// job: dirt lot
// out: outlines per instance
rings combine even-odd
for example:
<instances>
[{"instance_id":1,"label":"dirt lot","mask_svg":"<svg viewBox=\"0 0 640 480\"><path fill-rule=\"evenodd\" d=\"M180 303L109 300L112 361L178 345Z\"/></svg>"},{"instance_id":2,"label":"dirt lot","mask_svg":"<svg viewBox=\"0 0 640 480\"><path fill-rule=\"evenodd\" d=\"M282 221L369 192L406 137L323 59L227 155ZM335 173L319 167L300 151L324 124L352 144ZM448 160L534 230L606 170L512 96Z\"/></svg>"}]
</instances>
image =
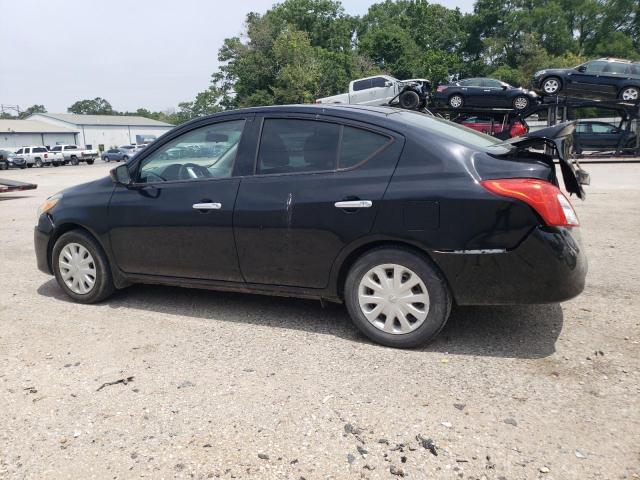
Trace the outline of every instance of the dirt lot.
<instances>
[{"instance_id":1,"label":"dirt lot","mask_svg":"<svg viewBox=\"0 0 640 480\"><path fill-rule=\"evenodd\" d=\"M343 307L331 304L323 310L318 302L152 286L132 286L101 305L85 306L69 302L52 279L36 270L31 236L38 206L44 198L65 187L104 175L111 164L2 172L2 178L31 179L39 184L38 190L0 197L0 478L372 478L601 479L640 478L640 257L636 246L640 238L640 165L594 165L587 167L593 177L586 202L576 202L590 263L587 288L581 297L561 305L457 309L437 342L421 350L400 351L371 344L353 328ZM131 376L132 381L98 387Z\"/></svg>"}]
</instances>

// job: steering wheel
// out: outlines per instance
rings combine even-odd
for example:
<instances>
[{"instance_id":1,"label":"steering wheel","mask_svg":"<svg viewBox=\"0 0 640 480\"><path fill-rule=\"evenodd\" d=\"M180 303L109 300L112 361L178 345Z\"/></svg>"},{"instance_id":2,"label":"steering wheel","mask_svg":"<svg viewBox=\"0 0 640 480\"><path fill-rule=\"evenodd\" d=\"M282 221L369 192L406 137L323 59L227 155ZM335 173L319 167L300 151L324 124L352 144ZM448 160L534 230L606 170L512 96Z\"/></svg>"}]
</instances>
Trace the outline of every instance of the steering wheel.
<instances>
[{"instance_id":1,"label":"steering wheel","mask_svg":"<svg viewBox=\"0 0 640 480\"><path fill-rule=\"evenodd\" d=\"M181 165L177 175L180 180L186 180L202 178L211 177L211 174L207 168L203 166L193 163L186 163Z\"/></svg>"}]
</instances>

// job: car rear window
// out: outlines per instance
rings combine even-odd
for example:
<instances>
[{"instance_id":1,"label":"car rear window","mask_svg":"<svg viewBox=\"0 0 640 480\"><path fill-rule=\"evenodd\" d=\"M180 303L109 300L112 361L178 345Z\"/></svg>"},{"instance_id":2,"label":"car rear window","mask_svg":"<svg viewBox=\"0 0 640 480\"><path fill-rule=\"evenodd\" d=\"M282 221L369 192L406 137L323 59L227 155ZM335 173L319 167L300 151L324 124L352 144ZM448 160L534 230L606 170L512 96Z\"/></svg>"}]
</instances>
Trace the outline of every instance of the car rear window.
<instances>
[{"instance_id":1,"label":"car rear window","mask_svg":"<svg viewBox=\"0 0 640 480\"><path fill-rule=\"evenodd\" d=\"M491 136L486 135L455 123L436 117L418 112L408 111L398 111L392 115L396 119L434 135L446 137L452 141L477 150L490 152L495 154L506 153L512 149L508 146L500 146L501 141Z\"/></svg>"}]
</instances>

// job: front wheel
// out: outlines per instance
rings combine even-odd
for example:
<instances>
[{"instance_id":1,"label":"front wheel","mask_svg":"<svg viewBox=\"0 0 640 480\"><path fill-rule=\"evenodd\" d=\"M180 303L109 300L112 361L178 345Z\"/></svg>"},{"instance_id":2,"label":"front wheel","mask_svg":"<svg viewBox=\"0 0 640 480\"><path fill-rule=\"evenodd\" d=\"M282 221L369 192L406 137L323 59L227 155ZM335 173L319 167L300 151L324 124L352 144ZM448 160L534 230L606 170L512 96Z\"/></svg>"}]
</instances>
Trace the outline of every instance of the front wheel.
<instances>
[{"instance_id":1,"label":"front wheel","mask_svg":"<svg viewBox=\"0 0 640 480\"><path fill-rule=\"evenodd\" d=\"M76 302L88 304L98 302L110 296L115 290L108 261L99 244L86 232L79 230L72 230L62 235L55 243L52 253L52 264L57 282L66 294Z\"/></svg>"},{"instance_id":2,"label":"front wheel","mask_svg":"<svg viewBox=\"0 0 640 480\"><path fill-rule=\"evenodd\" d=\"M27 164L27 168L32 168L33 166L33 164Z\"/></svg>"},{"instance_id":3,"label":"front wheel","mask_svg":"<svg viewBox=\"0 0 640 480\"><path fill-rule=\"evenodd\" d=\"M108 162L110 161L109 157L105 155L104 157L103 155L103 161Z\"/></svg>"},{"instance_id":4,"label":"front wheel","mask_svg":"<svg viewBox=\"0 0 640 480\"><path fill-rule=\"evenodd\" d=\"M122 160L125 162L127 162L129 159L129 157L127 156L123 156Z\"/></svg>"},{"instance_id":5,"label":"front wheel","mask_svg":"<svg viewBox=\"0 0 640 480\"><path fill-rule=\"evenodd\" d=\"M460 108L464 105L464 100L462 96L457 94L455 94L450 97L448 101L449 105L453 108Z\"/></svg>"},{"instance_id":6,"label":"front wheel","mask_svg":"<svg viewBox=\"0 0 640 480\"><path fill-rule=\"evenodd\" d=\"M627 87L622 89L620 93L619 98L624 101L633 102L637 102L640 98L640 89L637 87Z\"/></svg>"},{"instance_id":7,"label":"front wheel","mask_svg":"<svg viewBox=\"0 0 640 480\"><path fill-rule=\"evenodd\" d=\"M401 93L399 97L399 102L400 106L404 109L413 110L417 109L417 108L420 103L420 96L414 91L408 90Z\"/></svg>"},{"instance_id":8,"label":"front wheel","mask_svg":"<svg viewBox=\"0 0 640 480\"><path fill-rule=\"evenodd\" d=\"M3 162L1 163L0 164L0 170L8 170L9 167L7 163Z\"/></svg>"},{"instance_id":9,"label":"front wheel","mask_svg":"<svg viewBox=\"0 0 640 480\"><path fill-rule=\"evenodd\" d=\"M344 297L347 308L354 323L367 337L376 342L390 347L409 348L420 346L432 341L444 327L451 311L452 300L444 278L428 258L404 248L391 248L383 247L369 251L359 258L350 270L345 283Z\"/></svg>"}]
</instances>

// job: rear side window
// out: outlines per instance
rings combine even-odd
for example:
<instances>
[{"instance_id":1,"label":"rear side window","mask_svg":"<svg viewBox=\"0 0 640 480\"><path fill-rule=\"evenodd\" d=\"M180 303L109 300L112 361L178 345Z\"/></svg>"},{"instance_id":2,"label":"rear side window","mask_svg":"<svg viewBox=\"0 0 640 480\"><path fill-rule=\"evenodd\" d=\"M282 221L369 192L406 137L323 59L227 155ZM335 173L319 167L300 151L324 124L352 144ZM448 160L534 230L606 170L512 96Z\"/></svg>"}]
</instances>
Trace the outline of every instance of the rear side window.
<instances>
[{"instance_id":1,"label":"rear side window","mask_svg":"<svg viewBox=\"0 0 640 480\"><path fill-rule=\"evenodd\" d=\"M62 149L63 148L59 146L55 146L51 148L51 151L54 152L61 151Z\"/></svg>"},{"instance_id":2,"label":"rear side window","mask_svg":"<svg viewBox=\"0 0 640 480\"><path fill-rule=\"evenodd\" d=\"M368 80L362 80L354 82L353 87L353 91L359 91L371 88L371 79L366 79Z\"/></svg>"},{"instance_id":3,"label":"rear side window","mask_svg":"<svg viewBox=\"0 0 640 480\"><path fill-rule=\"evenodd\" d=\"M262 132L257 169L257 174L271 174L336 170L336 166L340 127L336 124L308 120L288 119L265 119Z\"/></svg>"},{"instance_id":4,"label":"rear side window","mask_svg":"<svg viewBox=\"0 0 640 480\"><path fill-rule=\"evenodd\" d=\"M389 138L380 134L365 130L347 126L343 127L342 141L340 150L339 167L343 169L354 167L370 158L390 142Z\"/></svg>"},{"instance_id":5,"label":"rear side window","mask_svg":"<svg viewBox=\"0 0 640 480\"><path fill-rule=\"evenodd\" d=\"M42 147L36 147L32 149L32 153L41 153L49 151L46 148Z\"/></svg>"},{"instance_id":6,"label":"rear side window","mask_svg":"<svg viewBox=\"0 0 640 480\"><path fill-rule=\"evenodd\" d=\"M75 145L69 145L65 147L65 150L75 150L79 148Z\"/></svg>"},{"instance_id":7,"label":"rear side window","mask_svg":"<svg viewBox=\"0 0 640 480\"><path fill-rule=\"evenodd\" d=\"M627 73L629 65L627 64L620 63L616 62L611 62L603 68L603 73L611 73L622 74Z\"/></svg>"}]
</instances>

